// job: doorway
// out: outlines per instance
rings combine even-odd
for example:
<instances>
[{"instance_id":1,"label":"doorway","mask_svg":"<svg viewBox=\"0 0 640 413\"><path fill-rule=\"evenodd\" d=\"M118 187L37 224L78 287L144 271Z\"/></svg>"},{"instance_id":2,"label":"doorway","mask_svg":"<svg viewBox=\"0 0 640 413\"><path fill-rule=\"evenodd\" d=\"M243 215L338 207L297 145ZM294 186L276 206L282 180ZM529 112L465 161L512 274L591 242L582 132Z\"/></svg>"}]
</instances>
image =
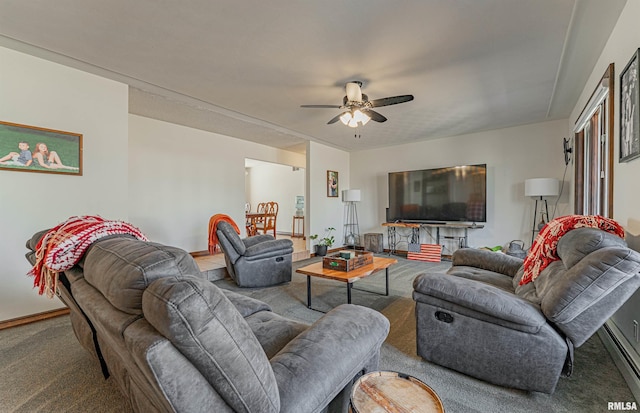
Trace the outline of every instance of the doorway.
<instances>
[{"instance_id":1,"label":"doorway","mask_svg":"<svg viewBox=\"0 0 640 413\"><path fill-rule=\"evenodd\" d=\"M278 202L278 211L276 219L276 238L290 238L294 243L294 254L306 251L308 253L303 235L306 223L304 219L304 202L306 175L305 168L245 158L245 200L246 204L245 211L257 212L258 203L273 202Z\"/></svg>"}]
</instances>

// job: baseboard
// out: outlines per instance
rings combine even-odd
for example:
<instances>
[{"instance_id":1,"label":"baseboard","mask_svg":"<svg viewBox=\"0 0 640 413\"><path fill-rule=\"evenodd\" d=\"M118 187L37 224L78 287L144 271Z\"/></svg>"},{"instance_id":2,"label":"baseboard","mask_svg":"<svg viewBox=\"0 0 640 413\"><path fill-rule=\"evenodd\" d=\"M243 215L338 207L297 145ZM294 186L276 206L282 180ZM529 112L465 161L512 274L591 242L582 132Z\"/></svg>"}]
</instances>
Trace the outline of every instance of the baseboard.
<instances>
[{"instance_id":1,"label":"baseboard","mask_svg":"<svg viewBox=\"0 0 640 413\"><path fill-rule=\"evenodd\" d=\"M200 251L190 252L189 254L193 257L198 257L211 255L211 253L207 250L205 251Z\"/></svg>"},{"instance_id":2,"label":"baseboard","mask_svg":"<svg viewBox=\"0 0 640 413\"><path fill-rule=\"evenodd\" d=\"M616 366L621 373L634 397L636 401L640 401L640 360L638 360L634 350L630 349L628 344L626 344L622 334L612 321L607 321L603 327L598 330L598 335L601 339L605 347L611 356Z\"/></svg>"},{"instance_id":3,"label":"baseboard","mask_svg":"<svg viewBox=\"0 0 640 413\"><path fill-rule=\"evenodd\" d=\"M23 317L16 318L0 322L0 330L2 330L43 320L60 316L69 314L69 308L63 308L61 309L53 310Z\"/></svg>"}]
</instances>

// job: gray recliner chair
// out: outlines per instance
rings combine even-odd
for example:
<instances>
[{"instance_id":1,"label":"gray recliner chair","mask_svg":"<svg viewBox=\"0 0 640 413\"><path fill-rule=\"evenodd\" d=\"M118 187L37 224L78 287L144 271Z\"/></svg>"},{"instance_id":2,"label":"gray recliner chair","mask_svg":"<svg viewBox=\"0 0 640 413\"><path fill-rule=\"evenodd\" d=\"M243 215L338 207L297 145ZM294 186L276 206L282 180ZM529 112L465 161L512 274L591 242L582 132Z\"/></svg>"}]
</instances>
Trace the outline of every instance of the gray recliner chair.
<instances>
[{"instance_id":1,"label":"gray recliner chair","mask_svg":"<svg viewBox=\"0 0 640 413\"><path fill-rule=\"evenodd\" d=\"M292 262L293 244L291 240L287 239L276 240L273 236L265 234L241 239L229 223L223 221L218 223L216 231L221 248L224 253L228 273L239 287L265 287L292 281Z\"/></svg>"},{"instance_id":2,"label":"gray recliner chair","mask_svg":"<svg viewBox=\"0 0 640 413\"><path fill-rule=\"evenodd\" d=\"M310 412L323 413L347 413L352 385L361 375L378 369L380 349L389 332L389 321L380 313L369 308L348 304L339 305L310 325L275 314L267 303L218 287L207 279L189 253L176 247L138 240L128 235L116 234L100 238L92 244L77 265L59 274L56 283L58 296L69 308L71 326L81 346L87 350L112 385L117 386L136 413L220 413L243 412L276 413ZM41 231L27 241L27 258L32 265L36 262L36 246L46 231ZM66 380L64 371L58 379Z\"/></svg>"},{"instance_id":3,"label":"gray recliner chair","mask_svg":"<svg viewBox=\"0 0 640 413\"><path fill-rule=\"evenodd\" d=\"M520 286L519 282L523 274L523 259L483 250L461 249L454 252L452 266L447 274L437 273L422 274L415 279L413 297L416 303L417 349L419 355L429 361L495 384L526 390L553 393L561 374L570 375L573 364L573 350L581 345L613 315L640 286L640 254L628 248L623 239L598 229L580 228L569 231L558 242L557 250L560 260L551 263L533 282Z\"/></svg>"}]
</instances>

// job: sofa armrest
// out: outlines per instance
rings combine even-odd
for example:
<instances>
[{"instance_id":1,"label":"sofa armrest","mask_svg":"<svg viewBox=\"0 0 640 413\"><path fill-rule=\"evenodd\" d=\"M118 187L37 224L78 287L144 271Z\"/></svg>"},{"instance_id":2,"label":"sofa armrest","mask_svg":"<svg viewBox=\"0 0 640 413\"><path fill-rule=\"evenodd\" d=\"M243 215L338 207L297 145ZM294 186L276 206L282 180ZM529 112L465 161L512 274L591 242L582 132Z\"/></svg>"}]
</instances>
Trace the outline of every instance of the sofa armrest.
<instances>
[{"instance_id":1,"label":"sofa armrest","mask_svg":"<svg viewBox=\"0 0 640 413\"><path fill-rule=\"evenodd\" d=\"M423 302L427 304L433 304L433 298L456 305L451 307L452 310L458 307L482 314L487 321L506 326L533 331L537 330L546 323L546 319L538 306L516 295L489 284L473 280L440 273L427 273L417 276L413 284L414 291L413 298L416 302Z\"/></svg>"},{"instance_id":2,"label":"sofa armrest","mask_svg":"<svg viewBox=\"0 0 640 413\"><path fill-rule=\"evenodd\" d=\"M292 411L307 412L318 411L329 403L368 363L372 358L377 357L381 346L389 333L389 321L377 311L364 307L348 304L343 304L329 312L317 321L308 329L289 342L282 350L270 360L276 379L280 395L281 411Z\"/></svg>"},{"instance_id":3,"label":"sofa armrest","mask_svg":"<svg viewBox=\"0 0 640 413\"><path fill-rule=\"evenodd\" d=\"M271 241L276 239L272 235L268 234L260 234L242 239L242 241L245 245L248 248L252 246L266 241Z\"/></svg>"},{"instance_id":4,"label":"sofa armrest","mask_svg":"<svg viewBox=\"0 0 640 413\"><path fill-rule=\"evenodd\" d=\"M484 250L468 248L463 248L455 251L452 257L452 266L465 266L474 267L495 272L513 277L523 264L523 259L505 254Z\"/></svg>"},{"instance_id":5,"label":"sofa armrest","mask_svg":"<svg viewBox=\"0 0 640 413\"><path fill-rule=\"evenodd\" d=\"M244 255L245 258L250 261L252 260L266 258L279 255L287 254L293 252L293 244L291 240L287 239L281 239L279 240L274 240L262 242L247 248Z\"/></svg>"}]
</instances>

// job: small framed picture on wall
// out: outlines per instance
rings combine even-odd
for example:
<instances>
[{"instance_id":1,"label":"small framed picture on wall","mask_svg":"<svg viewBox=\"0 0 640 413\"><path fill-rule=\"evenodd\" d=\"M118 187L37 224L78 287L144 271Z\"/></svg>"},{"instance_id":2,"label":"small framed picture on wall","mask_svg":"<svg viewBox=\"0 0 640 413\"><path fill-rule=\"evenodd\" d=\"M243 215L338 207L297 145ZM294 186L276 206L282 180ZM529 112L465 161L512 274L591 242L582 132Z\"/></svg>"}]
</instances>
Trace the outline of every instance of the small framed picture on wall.
<instances>
[{"instance_id":1,"label":"small framed picture on wall","mask_svg":"<svg viewBox=\"0 0 640 413\"><path fill-rule=\"evenodd\" d=\"M639 84L640 70L639 59L640 49L638 49L620 75L620 140L619 138L620 149L619 162L627 162L640 156L640 113Z\"/></svg>"},{"instance_id":2,"label":"small framed picture on wall","mask_svg":"<svg viewBox=\"0 0 640 413\"><path fill-rule=\"evenodd\" d=\"M338 197L338 191L339 193L338 187L339 183L338 178L338 172L336 171L327 171L327 197Z\"/></svg>"}]
</instances>

